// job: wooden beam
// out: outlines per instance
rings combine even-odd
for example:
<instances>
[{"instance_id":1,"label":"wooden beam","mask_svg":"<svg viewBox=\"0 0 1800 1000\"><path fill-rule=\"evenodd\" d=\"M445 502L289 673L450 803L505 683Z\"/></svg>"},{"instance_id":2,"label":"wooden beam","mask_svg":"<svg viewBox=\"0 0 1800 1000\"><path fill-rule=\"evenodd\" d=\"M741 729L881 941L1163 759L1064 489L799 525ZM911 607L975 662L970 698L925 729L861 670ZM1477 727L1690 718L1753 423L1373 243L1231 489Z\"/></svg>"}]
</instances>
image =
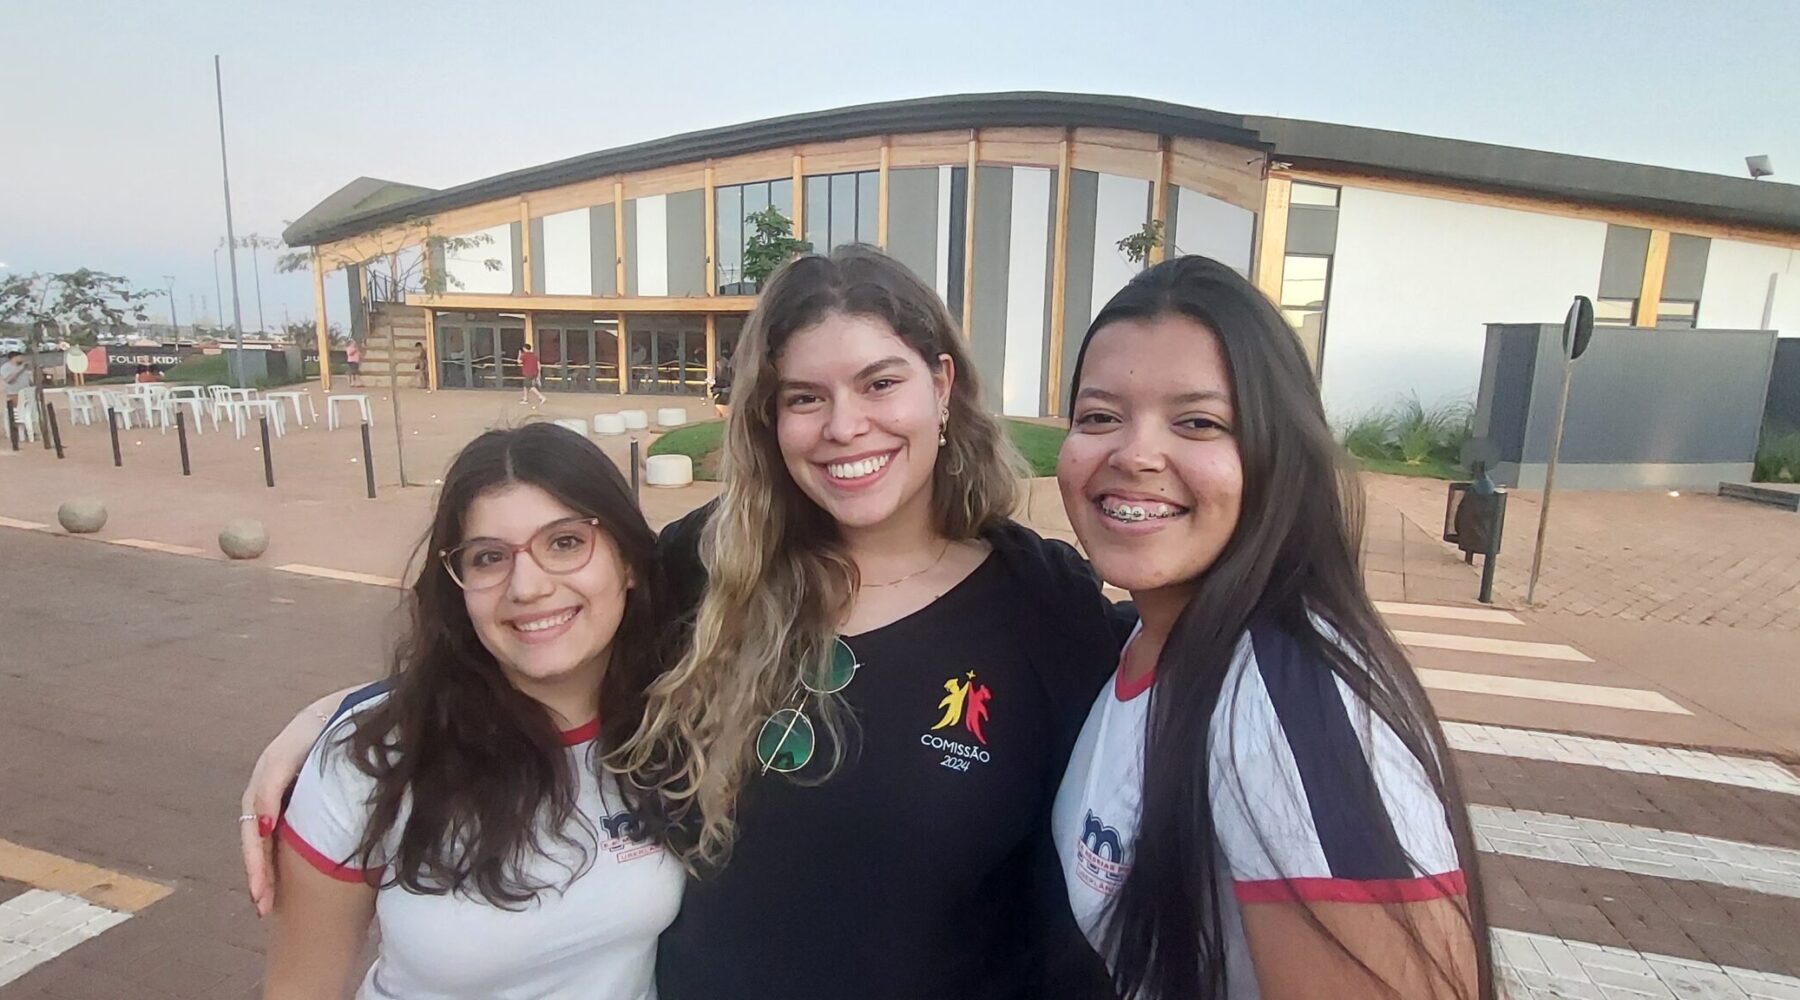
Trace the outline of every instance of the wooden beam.
<instances>
[{"instance_id":1,"label":"wooden beam","mask_svg":"<svg viewBox=\"0 0 1800 1000\"><path fill-rule=\"evenodd\" d=\"M966 187L964 285L961 318L962 331L966 339L972 339L972 314L974 299L975 246L977 179L979 159L979 130L971 130L967 148Z\"/></svg>"},{"instance_id":2,"label":"wooden beam","mask_svg":"<svg viewBox=\"0 0 1800 1000\"><path fill-rule=\"evenodd\" d=\"M426 361L423 387L430 391L436 391L439 387L439 372L438 351L435 322L435 310L427 307L424 311L425 325L425 345Z\"/></svg>"},{"instance_id":3,"label":"wooden beam","mask_svg":"<svg viewBox=\"0 0 1800 1000\"><path fill-rule=\"evenodd\" d=\"M713 166L709 164L705 169L703 194L704 202L705 248L705 264L703 272L706 281L704 294L709 297L717 294L718 287L716 261L717 247L717 231L716 204Z\"/></svg>"},{"instance_id":4,"label":"wooden beam","mask_svg":"<svg viewBox=\"0 0 1800 1000\"><path fill-rule=\"evenodd\" d=\"M1650 233L1640 294L1634 323L1637 327L1656 328L1665 277L1671 238L1670 232L1665 229L1655 229Z\"/></svg>"},{"instance_id":5,"label":"wooden beam","mask_svg":"<svg viewBox=\"0 0 1800 1000\"><path fill-rule=\"evenodd\" d=\"M885 251L888 245L890 196L889 183L891 156L891 141L889 137L883 136L880 149L878 198L877 245Z\"/></svg>"},{"instance_id":6,"label":"wooden beam","mask_svg":"<svg viewBox=\"0 0 1800 1000\"><path fill-rule=\"evenodd\" d=\"M792 217L793 237L804 240L805 228L804 224L805 202L804 177L804 167L802 155L796 152L792 158L793 213Z\"/></svg>"},{"instance_id":7,"label":"wooden beam","mask_svg":"<svg viewBox=\"0 0 1800 1000\"><path fill-rule=\"evenodd\" d=\"M630 381L627 320L625 314L619 313L617 319L617 341L618 395L625 395Z\"/></svg>"},{"instance_id":8,"label":"wooden beam","mask_svg":"<svg viewBox=\"0 0 1800 1000\"><path fill-rule=\"evenodd\" d=\"M529 203L522 197L519 203L520 229L521 233L522 287L514 290L515 294L524 295L532 294L534 286L533 278L534 270L534 248L531 241L530 210Z\"/></svg>"},{"instance_id":9,"label":"wooden beam","mask_svg":"<svg viewBox=\"0 0 1800 1000\"><path fill-rule=\"evenodd\" d=\"M1169 183L1171 157L1167 137L1160 137L1156 157L1156 178L1153 182L1153 220L1160 224L1162 238L1157 245L1151 248L1148 262L1153 265L1163 262L1166 256L1166 245L1174 235L1167 230L1168 217Z\"/></svg>"},{"instance_id":10,"label":"wooden beam","mask_svg":"<svg viewBox=\"0 0 1800 1000\"><path fill-rule=\"evenodd\" d=\"M405 304L454 311L496 310L516 313L529 310L564 312L637 312L704 314L710 312L725 314L750 312L756 304L756 296L688 296L684 297L644 296L587 296L565 295L516 296L505 294L455 293L436 296L408 293Z\"/></svg>"},{"instance_id":11,"label":"wooden beam","mask_svg":"<svg viewBox=\"0 0 1800 1000\"><path fill-rule=\"evenodd\" d=\"M622 179L614 181L614 213L613 211L616 279L615 287L617 294L622 296L627 294L625 233L623 183Z\"/></svg>"},{"instance_id":12,"label":"wooden beam","mask_svg":"<svg viewBox=\"0 0 1800 1000\"><path fill-rule=\"evenodd\" d=\"M1257 241L1254 268L1255 286L1279 305L1285 254L1285 248L1291 192L1291 180L1286 176L1272 173L1265 181L1263 208L1257 220Z\"/></svg>"},{"instance_id":13,"label":"wooden beam","mask_svg":"<svg viewBox=\"0 0 1800 1000\"><path fill-rule=\"evenodd\" d=\"M324 270L319 253L316 248L312 254L312 266L314 285L316 338L320 361L320 384L322 393L331 390L330 341L324 280Z\"/></svg>"},{"instance_id":14,"label":"wooden beam","mask_svg":"<svg viewBox=\"0 0 1800 1000\"><path fill-rule=\"evenodd\" d=\"M710 380L718 369L718 346L715 314L708 313L705 318L705 329L706 377Z\"/></svg>"},{"instance_id":15,"label":"wooden beam","mask_svg":"<svg viewBox=\"0 0 1800 1000\"><path fill-rule=\"evenodd\" d=\"M524 343L530 345L536 350L535 312L527 310L524 315Z\"/></svg>"},{"instance_id":16,"label":"wooden beam","mask_svg":"<svg viewBox=\"0 0 1800 1000\"><path fill-rule=\"evenodd\" d=\"M1066 131L1059 145L1052 268L1052 295L1046 394L1048 405L1045 411L1052 416L1060 415L1063 359L1065 348L1064 328L1066 320L1068 237L1071 179L1071 141Z\"/></svg>"}]
</instances>

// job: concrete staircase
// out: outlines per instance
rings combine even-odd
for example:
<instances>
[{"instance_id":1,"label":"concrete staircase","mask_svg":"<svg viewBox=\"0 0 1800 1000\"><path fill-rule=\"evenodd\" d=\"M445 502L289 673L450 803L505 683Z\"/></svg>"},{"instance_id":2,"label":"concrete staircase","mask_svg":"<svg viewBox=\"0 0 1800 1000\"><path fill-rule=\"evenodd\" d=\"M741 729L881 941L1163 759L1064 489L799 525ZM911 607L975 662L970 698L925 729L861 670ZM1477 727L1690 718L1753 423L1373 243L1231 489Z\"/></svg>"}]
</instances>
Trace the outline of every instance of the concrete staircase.
<instances>
[{"instance_id":1,"label":"concrete staircase","mask_svg":"<svg viewBox=\"0 0 1800 1000\"><path fill-rule=\"evenodd\" d=\"M422 375L417 364L426 338L426 312L423 308L389 303L377 303L372 312L367 340L364 346L361 377L371 386L387 386L397 369L398 384L403 387L423 387Z\"/></svg>"}]
</instances>

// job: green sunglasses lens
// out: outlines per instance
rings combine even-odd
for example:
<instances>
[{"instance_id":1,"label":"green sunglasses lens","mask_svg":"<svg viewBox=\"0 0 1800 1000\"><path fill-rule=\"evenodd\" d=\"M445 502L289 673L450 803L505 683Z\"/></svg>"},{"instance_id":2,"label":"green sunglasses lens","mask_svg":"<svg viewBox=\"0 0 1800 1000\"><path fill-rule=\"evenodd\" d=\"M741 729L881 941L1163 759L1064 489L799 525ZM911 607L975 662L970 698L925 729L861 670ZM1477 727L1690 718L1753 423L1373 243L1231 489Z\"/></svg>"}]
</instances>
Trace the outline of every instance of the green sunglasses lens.
<instances>
[{"instance_id":1,"label":"green sunglasses lens","mask_svg":"<svg viewBox=\"0 0 1800 1000\"><path fill-rule=\"evenodd\" d=\"M809 691L818 694L834 694L846 688L853 679L859 665L856 660L853 652L842 639L835 639L825 666L825 671L818 684L808 683L804 685Z\"/></svg>"},{"instance_id":2,"label":"green sunglasses lens","mask_svg":"<svg viewBox=\"0 0 1800 1000\"><path fill-rule=\"evenodd\" d=\"M759 733L756 745L757 755L765 769L786 773L796 771L805 766L813 758L815 747L815 734L810 720L802 713L794 709L781 709L773 714L764 724Z\"/></svg>"}]
</instances>

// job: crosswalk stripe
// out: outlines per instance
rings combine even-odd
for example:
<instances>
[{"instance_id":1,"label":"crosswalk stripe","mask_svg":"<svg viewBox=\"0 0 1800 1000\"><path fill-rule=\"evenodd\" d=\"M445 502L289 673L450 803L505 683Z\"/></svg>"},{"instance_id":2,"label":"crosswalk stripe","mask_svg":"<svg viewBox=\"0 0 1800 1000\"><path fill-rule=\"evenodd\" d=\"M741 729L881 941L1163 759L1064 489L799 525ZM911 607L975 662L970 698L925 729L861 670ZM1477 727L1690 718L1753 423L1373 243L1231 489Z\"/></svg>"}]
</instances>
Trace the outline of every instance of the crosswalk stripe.
<instances>
[{"instance_id":1,"label":"crosswalk stripe","mask_svg":"<svg viewBox=\"0 0 1800 1000\"><path fill-rule=\"evenodd\" d=\"M1505 984L1504 994L1512 1000L1571 1000L1575 998L1607 998L1627 995L1646 1000L1800 1000L1800 979L1775 973L1769 973L1624 948L1586 943L1521 931L1494 928L1489 935L1494 947L1496 971Z\"/></svg>"},{"instance_id":2,"label":"crosswalk stripe","mask_svg":"<svg viewBox=\"0 0 1800 1000\"><path fill-rule=\"evenodd\" d=\"M1692 715L1690 711L1658 692L1644 690L1424 668L1416 668L1415 672L1424 686L1430 689L1518 698L1679 715Z\"/></svg>"},{"instance_id":3,"label":"crosswalk stripe","mask_svg":"<svg viewBox=\"0 0 1800 1000\"><path fill-rule=\"evenodd\" d=\"M1477 849L1487 852L1659 877L1720 885L1754 892L1800 899L1800 851L1600 820L1472 804L1469 808Z\"/></svg>"},{"instance_id":4,"label":"crosswalk stripe","mask_svg":"<svg viewBox=\"0 0 1800 1000\"><path fill-rule=\"evenodd\" d=\"M151 540L131 538L121 538L117 539L102 539L112 544L140 549L178 555L191 556L204 554L202 549Z\"/></svg>"},{"instance_id":5,"label":"crosswalk stripe","mask_svg":"<svg viewBox=\"0 0 1800 1000\"><path fill-rule=\"evenodd\" d=\"M41 889L32 889L0 903L0 986L4 986L80 943L126 921L132 915L93 904L77 896Z\"/></svg>"},{"instance_id":6,"label":"crosswalk stripe","mask_svg":"<svg viewBox=\"0 0 1800 1000\"><path fill-rule=\"evenodd\" d=\"M1460 751L1551 762L1599 767L1622 772L1680 778L1800 796L1800 776L1775 761L1722 755L1710 752L1604 740L1596 738L1467 723L1445 722L1442 727L1449 747Z\"/></svg>"},{"instance_id":7,"label":"crosswalk stripe","mask_svg":"<svg viewBox=\"0 0 1800 1000\"><path fill-rule=\"evenodd\" d=\"M1567 644L1534 642L1405 630L1393 630L1394 637L1403 644L1418 647L1575 662L1593 662L1592 658Z\"/></svg>"},{"instance_id":8,"label":"crosswalk stripe","mask_svg":"<svg viewBox=\"0 0 1800 1000\"><path fill-rule=\"evenodd\" d=\"M1473 608L1447 605L1435 605L1399 602L1374 601L1375 609L1384 615L1389 615L1498 624L1523 625L1523 621L1509 612L1496 609Z\"/></svg>"},{"instance_id":9,"label":"crosswalk stripe","mask_svg":"<svg viewBox=\"0 0 1800 1000\"><path fill-rule=\"evenodd\" d=\"M43 531L48 530L49 525L32 521L0 516L0 526L26 530Z\"/></svg>"},{"instance_id":10,"label":"crosswalk stripe","mask_svg":"<svg viewBox=\"0 0 1800 1000\"><path fill-rule=\"evenodd\" d=\"M297 563L276 566L276 570L302 575L370 585L398 588L403 585L399 579Z\"/></svg>"}]
</instances>

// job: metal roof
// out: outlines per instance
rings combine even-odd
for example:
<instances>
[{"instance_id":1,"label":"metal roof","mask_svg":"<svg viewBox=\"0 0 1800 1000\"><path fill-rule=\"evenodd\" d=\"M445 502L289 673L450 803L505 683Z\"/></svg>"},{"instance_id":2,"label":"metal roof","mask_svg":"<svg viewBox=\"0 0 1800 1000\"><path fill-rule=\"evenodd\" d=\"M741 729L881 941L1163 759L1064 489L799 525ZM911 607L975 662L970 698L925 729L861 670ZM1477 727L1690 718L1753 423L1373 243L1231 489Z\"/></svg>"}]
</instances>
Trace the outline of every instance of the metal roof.
<instances>
[{"instance_id":1,"label":"metal roof","mask_svg":"<svg viewBox=\"0 0 1800 1000\"><path fill-rule=\"evenodd\" d=\"M688 133L564 159L401 199L357 199L357 204L323 202L287 228L283 237L292 247L324 243L426 215L600 177L808 143L874 135L991 127L1102 127L1216 140L1265 152L1278 161L1440 181L1539 197L1562 198L1622 209L1644 210L1713 222L1745 224L1800 231L1800 186L1374 129L1281 118L1238 115L1141 98L1041 92L1013 92L920 98L791 115Z\"/></svg>"}]
</instances>

